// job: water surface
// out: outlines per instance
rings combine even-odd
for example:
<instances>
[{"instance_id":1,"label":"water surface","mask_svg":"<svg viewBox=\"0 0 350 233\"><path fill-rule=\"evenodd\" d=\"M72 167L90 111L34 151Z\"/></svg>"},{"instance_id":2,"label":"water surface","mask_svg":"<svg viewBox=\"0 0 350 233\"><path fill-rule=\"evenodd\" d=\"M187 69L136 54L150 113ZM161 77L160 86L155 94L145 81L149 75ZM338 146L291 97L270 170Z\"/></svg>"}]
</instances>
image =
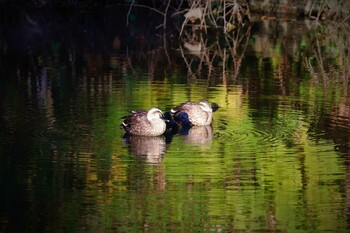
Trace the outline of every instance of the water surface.
<instances>
[{"instance_id":1,"label":"water surface","mask_svg":"<svg viewBox=\"0 0 350 233\"><path fill-rule=\"evenodd\" d=\"M273 22L260 22L243 30L241 40L232 40L225 44L222 39L209 38L199 54L187 49L183 40L165 47L161 38L155 48L138 36L139 31L130 34L132 42L109 28L66 29L84 40L53 36L21 39L23 47L15 46L11 32L3 25L4 37L1 46L0 97L0 231L5 232L327 232L345 232L349 231L350 201L349 145L350 133L349 55L341 50L348 45L349 39L340 40L325 27L321 32L308 29L305 22ZM219 103L220 108L215 112L212 126L191 128L188 132L151 138L125 137L119 126L123 117L133 110L157 107L165 111L182 102L202 100ZM16 33L29 29L22 26Z\"/></svg>"}]
</instances>

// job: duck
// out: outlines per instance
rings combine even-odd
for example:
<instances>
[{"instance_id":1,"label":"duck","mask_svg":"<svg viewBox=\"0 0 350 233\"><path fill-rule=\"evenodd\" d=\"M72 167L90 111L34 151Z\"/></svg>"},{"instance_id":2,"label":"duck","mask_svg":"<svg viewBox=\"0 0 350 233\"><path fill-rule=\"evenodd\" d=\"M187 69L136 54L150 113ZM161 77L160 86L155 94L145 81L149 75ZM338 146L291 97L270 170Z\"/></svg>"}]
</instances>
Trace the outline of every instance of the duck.
<instances>
[{"instance_id":1,"label":"duck","mask_svg":"<svg viewBox=\"0 0 350 233\"><path fill-rule=\"evenodd\" d=\"M211 104L207 101L202 99L199 103L190 101L182 103L171 109L170 112L172 115L175 121L179 123L182 126L188 126L186 127L195 126L202 126L211 125L213 118L213 111L214 113L212 106L216 108L219 106L215 103Z\"/></svg>"},{"instance_id":2,"label":"duck","mask_svg":"<svg viewBox=\"0 0 350 233\"><path fill-rule=\"evenodd\" d=\"M138 110L132 111L130 115L123 117L124 120L120 126L121 128L125 130L127 134L142 136L159 136L164 133L166 129L166 125L164 117L162 111L158 108L153 107L147 111L143 110Z\"/></svg>"}]
</instances>

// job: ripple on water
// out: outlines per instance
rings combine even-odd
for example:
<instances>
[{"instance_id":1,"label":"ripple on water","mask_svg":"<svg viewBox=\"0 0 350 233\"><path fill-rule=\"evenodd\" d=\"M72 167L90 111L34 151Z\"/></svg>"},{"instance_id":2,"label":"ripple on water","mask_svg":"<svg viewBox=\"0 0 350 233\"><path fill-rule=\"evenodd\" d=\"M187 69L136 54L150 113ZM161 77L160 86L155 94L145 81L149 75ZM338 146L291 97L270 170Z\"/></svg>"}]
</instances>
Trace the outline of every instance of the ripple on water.
<instances>
[{"instance_id":1,"label":"ripple on water","mask_svg":"<svg viewBox=\"0 0 350 233\"><path fill-rule=\"evenodd\" d=\"M296 110L290 109L285 105L280 106L279 113L272 116L268 109L259 110L255 109L248 111L247 115L236 113L232 119L222 117L220 118L216 118L215 126L214 130L215 138L221 143L236 145L240 148L243 148L248 151L251 150L264 147L274 147L282 145L289 147L293 145L300 144L303 137L308 133L307 130L308 125L310 124L300 111ZM233 109L222 109L220 114L229 115L236 111Z\"/></svg>"},{"instance_id":2,"label":"ripple on water","mask_svg":"<svg viewBox=\"0 0 350 233\"><path fill-rule=\"evenodd\" d=\"M53 143L58 142L60 143L71 142L78 139L83 140L84 138L88 139L87 138L91 137L92 133L91 129L89 129L88 125L79 124L75 125L70 125L52 126L39 130L35 131L33 136L37 143L46 143L48 142Z\"/></svg>"},{"instance_id":3,"label":"ripple on water","mask_svg":"<svg viewBox=\"0 0 350 233\"><path fill-rule=\"evenodd\" d=\"M219 143L236 145L240 148L244 148L250 151L251 150L258 147L265 147L267 146L272 147L277 145L281 141L274 133L266 131L253 128L248 129L238 129L230 131L215 131L214 134Z\"/></svg>"}]
</instances>

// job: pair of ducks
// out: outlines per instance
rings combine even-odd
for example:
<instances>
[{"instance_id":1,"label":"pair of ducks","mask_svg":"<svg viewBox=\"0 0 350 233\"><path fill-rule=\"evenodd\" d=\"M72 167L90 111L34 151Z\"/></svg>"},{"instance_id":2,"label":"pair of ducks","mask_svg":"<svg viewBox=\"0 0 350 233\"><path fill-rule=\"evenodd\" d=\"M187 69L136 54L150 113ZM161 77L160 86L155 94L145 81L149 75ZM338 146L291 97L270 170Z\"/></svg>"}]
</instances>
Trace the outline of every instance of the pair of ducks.
<instances>
[{"instance_id":1,"label":"pair of ducks","mask_svg":"<svg viewBox=\"0 0 350 233\"><path fill-rule=\"evenodd\" d=\"M217 110L218 106L215 102L211 104L205 100L203 100L198 103L194 102L186 102L179 105L170 110L165 117L160 109L156 108L152 108L147 112L143 110L139 110L133 111L130 115L126 116L121 126L127 133L132 135L147 136L158 136L164 134L167 129L168 128L175 124L185 127L211 125L213 118L213 112Z\"/></svg>"}]
</instances>

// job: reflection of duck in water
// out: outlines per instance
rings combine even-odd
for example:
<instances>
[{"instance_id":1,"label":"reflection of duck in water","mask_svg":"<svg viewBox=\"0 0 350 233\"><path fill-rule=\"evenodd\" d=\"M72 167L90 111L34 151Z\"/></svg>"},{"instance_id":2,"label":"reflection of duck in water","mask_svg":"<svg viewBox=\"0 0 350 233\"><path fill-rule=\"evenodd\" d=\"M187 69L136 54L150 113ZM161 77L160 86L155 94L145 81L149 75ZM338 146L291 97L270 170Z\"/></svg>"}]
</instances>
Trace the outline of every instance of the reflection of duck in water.
<instances>
[{"instance_id":1,"label":"reflection of duck in water","mask_svg":"<svg viewBox=\"0 0 350 233\"><path fill-rule=\"evenodd\" d=\"M139 110L133 111L130 115L126 116L121 126L126 132L133 135L148 136L158 136L163 134L166 130L166 126L163 115L161 110L157 108L152 108L147 112L143 110Z\"/></svg>"},{"instance_id":2,"label":"reflection of duck in water","mask_svg":"<svg viewBox=\"0 0 350 233\"><path fill-rule=\"evenodd\" d=\"M184 136L184 141L187 143L201 145L206 145L212 141L213 137L213 133L212 126L210 125L206 126L194 126L190 128L188 128L188 132L182 132L182 133Z\"/></svg>"},{"instance_id":3,"label":"reflection of duck in water","mask_svg":"<svg viewBox=\"0 0 350 233\"><path fill-rule=\"evenodd\" d=\"M131 153L136 156L146 156L149 163L159 163L162 159L162 158L166 151L166 146L165 137L163 136L142 136L126 134L124 137L125 141L128 145Z\"/></svg>"},{"instance_id":4,"label":"reflection of duck in water","mask_svg":"<svg viewBox=\"0 0 350 233\"><path fill-rule=\"evenodd\" d=\"M203 100L198 103L194 102L186 102L179 105L170 110L171 113L174 120L180 124L182 126L190 127L191 126L196 126L211 125L213 118L213 113L218 107L219 106L215 103L214 102L211 106L208 101L204 100ZM215 109L212 108L214 107Z\"/></svg>"}]
</instances>

